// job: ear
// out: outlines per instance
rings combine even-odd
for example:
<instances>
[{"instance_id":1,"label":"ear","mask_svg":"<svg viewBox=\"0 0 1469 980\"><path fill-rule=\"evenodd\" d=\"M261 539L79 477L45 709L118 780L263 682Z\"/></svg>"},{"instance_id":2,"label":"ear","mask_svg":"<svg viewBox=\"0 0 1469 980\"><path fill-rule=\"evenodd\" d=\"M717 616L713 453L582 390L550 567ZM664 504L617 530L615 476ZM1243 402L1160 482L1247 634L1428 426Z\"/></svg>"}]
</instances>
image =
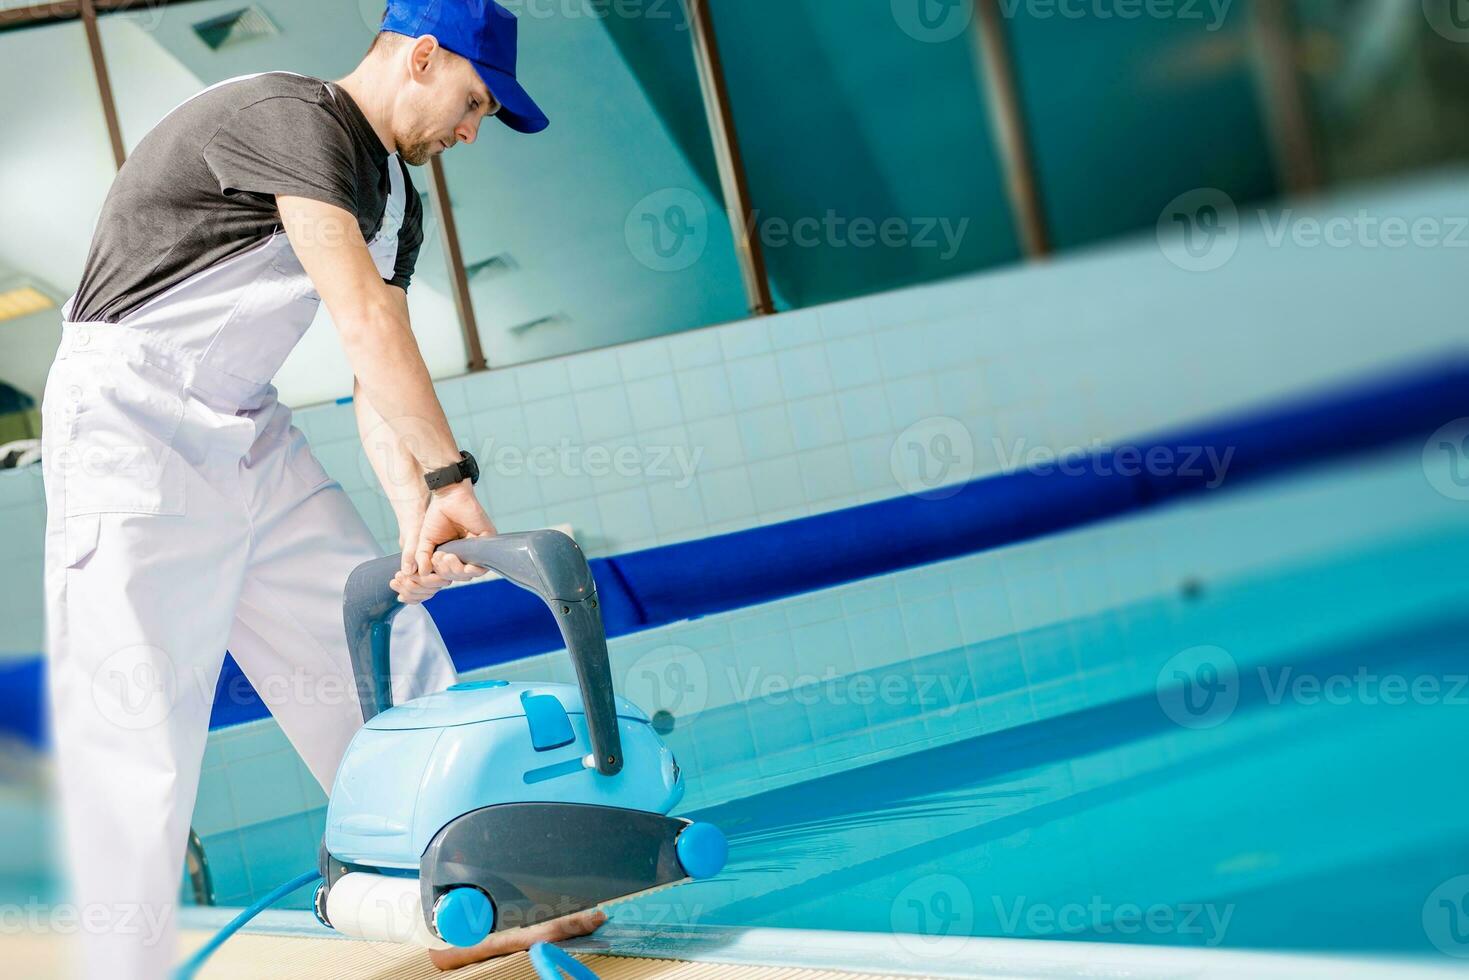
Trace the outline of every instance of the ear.
<instances>
[{"instance_id":1,"label":"ear","mask_svg":"<svg viewBox=\"0 0 1469 980\"><path fill-rule=\"evenodd\" d=\"M416 80L429 70L432 65L435 54L440 47L436 38L432 35L423 35L416 39L411 47L409 57L409 66L412 77Z\"/></svg>"}]
</instances>

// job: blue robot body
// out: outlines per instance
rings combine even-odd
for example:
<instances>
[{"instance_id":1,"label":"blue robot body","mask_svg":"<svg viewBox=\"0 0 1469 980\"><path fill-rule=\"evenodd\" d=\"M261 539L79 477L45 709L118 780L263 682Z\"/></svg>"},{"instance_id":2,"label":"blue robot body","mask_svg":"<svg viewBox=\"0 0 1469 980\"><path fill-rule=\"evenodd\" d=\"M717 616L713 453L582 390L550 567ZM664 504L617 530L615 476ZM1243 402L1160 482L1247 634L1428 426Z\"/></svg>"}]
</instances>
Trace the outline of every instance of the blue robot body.
<instances>
[{"instance_id":1,"label":"blue robot body","mask_svg":"<svg viewBox=\"0 0 1469 980\"><path fill-rule=\"evenodd\" d=\"M602 776L586 760L592 749L578 688L572 684L467 683L387 710L373 717L354 738L340 766L329 804L325 842L328 851L346 864L417 872L421 856L435 834L459 815L493 805L530 802L597 805L667 814L683 798L684 784L673 755L651 727L646 714L625 699L616 698L616 716L625 762L616 775Z\"/></svg>"}]
</instances>

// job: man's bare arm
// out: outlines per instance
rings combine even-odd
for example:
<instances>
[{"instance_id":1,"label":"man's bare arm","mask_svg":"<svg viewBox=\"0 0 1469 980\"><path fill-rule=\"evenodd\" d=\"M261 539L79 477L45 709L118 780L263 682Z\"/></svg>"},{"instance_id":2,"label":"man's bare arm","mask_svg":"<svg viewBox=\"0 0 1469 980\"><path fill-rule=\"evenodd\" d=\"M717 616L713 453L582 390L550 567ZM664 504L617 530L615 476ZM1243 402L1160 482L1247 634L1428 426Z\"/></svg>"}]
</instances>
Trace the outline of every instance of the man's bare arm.
<instances>
[{"instance_id":1,"label":"man's bare arm","mask_svg":"<svg viewBox=\"0 0 1469 980\"><path fill-rule=\"evenodd\" d=\"M358 381L354 379L353 406L359 435L365 454L387 497L398 524L400 548L411 549L416 545L419 527L428 503L429 491L421 476L419 462L405 447L404 443L376 410Z\"/></svg>"},{"instance_id":2,"label":"man's bare arm","mask_svg":"<svg viewBox=\"0 0 1469 980\"><path fill-rule=\"evenodd\" d=\"M383 281L362 237L356 218L341 208L307 198L279 196L276 203L290 242L330 313L358 383L377 412L397 432L405 447L426 470L456 463L460 456L410 325L404 293Z\"/></svg>"},{"instance_id":3,"label":"man's bare arm","mask_svg":"<svg viewBox=\"0 0 1469 980\"><path fill-rule=\"evenodd\" d=\"M338 207L306 198L281 195L276 202L290 243L325 304L336 326L361 395L396 437L401 451L417 461L418 469L411 477L419 480L425 471L459 462L458 449L414 336L403 290L383 282L353 215ZM467 480L436 493L428 503L416 545L404 549L403 570L427 576L432 573L434 547L443 542L473 534L495 533ZM387 487L389 495L396 500L407 488Z\"/></svg>"}]
</instances>

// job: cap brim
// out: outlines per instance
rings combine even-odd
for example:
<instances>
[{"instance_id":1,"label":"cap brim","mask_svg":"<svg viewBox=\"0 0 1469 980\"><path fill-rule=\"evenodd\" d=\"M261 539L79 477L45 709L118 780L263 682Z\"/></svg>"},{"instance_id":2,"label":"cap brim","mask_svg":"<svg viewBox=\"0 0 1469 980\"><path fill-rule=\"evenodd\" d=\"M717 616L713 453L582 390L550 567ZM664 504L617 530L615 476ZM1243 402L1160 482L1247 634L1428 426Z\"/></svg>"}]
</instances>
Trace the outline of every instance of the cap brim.
<instances>
[{"instance_id":1,"label":"cap brim","mask_svg":"<svg viewBox=\"0 0 1469 980\"><path fill-rule=\"evenodd\" d=\"M543 112L516 79L507 73L478 62L472 62L491 93L502 106L494 116L513 130L524 133L537 133L547 128L549 121Z\"/></svg>"}]
</instances>

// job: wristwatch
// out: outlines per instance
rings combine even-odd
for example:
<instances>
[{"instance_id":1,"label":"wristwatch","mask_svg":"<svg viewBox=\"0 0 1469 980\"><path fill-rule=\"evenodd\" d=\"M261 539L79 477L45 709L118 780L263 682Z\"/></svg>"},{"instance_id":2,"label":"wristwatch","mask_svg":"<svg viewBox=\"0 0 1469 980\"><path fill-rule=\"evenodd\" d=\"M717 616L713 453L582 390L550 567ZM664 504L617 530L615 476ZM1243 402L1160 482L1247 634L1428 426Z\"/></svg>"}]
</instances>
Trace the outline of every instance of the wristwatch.
<instances>
[{"instance_id":1,"label":"wristwatch","mask_svg":"<svg viewBox=\"0 0 1469 980\"><path fill-rule=\"evenodd\" d=\"M467 479L473 484L477 483L480 473L477 463L473 455L466 451L461 451L459 462L427 472L424 478L431 492L453 485Z\"/></svg>"}]
</instances>

